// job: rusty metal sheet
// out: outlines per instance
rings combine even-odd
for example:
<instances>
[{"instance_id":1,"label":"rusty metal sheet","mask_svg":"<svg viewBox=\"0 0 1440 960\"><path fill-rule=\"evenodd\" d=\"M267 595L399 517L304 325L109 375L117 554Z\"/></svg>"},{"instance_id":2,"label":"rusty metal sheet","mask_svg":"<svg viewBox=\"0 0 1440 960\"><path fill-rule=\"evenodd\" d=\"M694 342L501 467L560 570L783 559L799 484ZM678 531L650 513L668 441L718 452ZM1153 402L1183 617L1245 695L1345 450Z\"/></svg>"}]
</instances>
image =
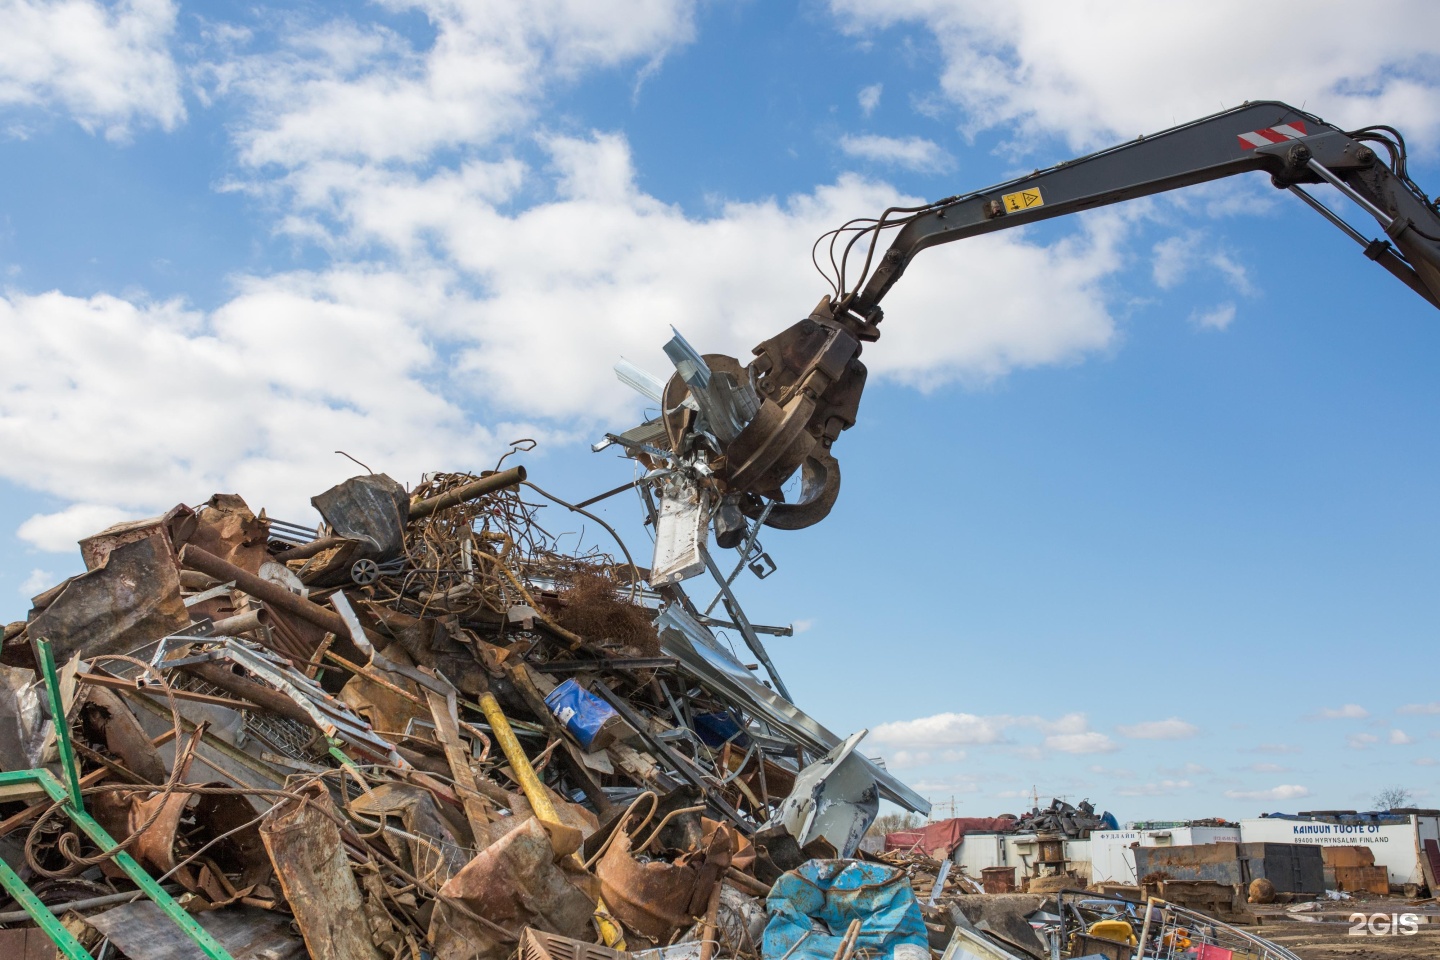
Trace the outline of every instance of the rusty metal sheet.
<instances>
[{"instance_id":1,"label":"rusty metal sheet","mask_svg":"<svg viewBox=\"0 0 1440 960\"><path fill-rule=\"evenodd\" d=\"M289 918L283 914L246 906L234 906L196 914L196 920L221 943L234 960L301 960L307 956L303 941L291 932ZM150 900L140 900L87 918L87 922L109 938L113 944L134 960L192 960L196 955L195 943ZM52 944L47 960L54 956Z\"/></svg>"},{"instance_id":2,"label":"rusty metal sheet","mask_svg":"<svg viewBox=\"0 0 1440 960\"><path fill-rule=\"evenodd\" d=\"M626 929L653 944L667 943L677 931L692 924L703 910L717 880L731 862L736 841L734 828L707 820L704 838L696 850L680 855L672 864L659 859L641 863L632 851L633 841L628 833L619 829L595 868L605 904Z\"/></svg>"},{"instance_id":3,"label":"rusty metal sheet","mask_svg":"<svg viewBox=\"0 0 1440 960\"><path fill-rule=\"evenodd\" d=\"M312 498L311 502L334 533L349 540L359 541L368 545L363 555L378 560L390 559L404 553L405 524L409 516L409 496L403 486L385 474L372 474L351 478Z\"/></svg>"},{"instance_id":4,"label":"rusty metal sheet","mask_svg":"<svg viewBox=\"0 0 1440 960\"><path fill-rule=\"evenodd\" d=\"M216 493L196 512L194 529L183 538L186 543L194 544L214 555L251 573L258 573L260 568L270 558L266 548L269 534L269 522L256 517L243 498L236 494L222 494Z\"/></svg>"},{"instance_id":5,"label":"rusty metal sheet","mask_svg":"<svg viewBox=\"0 0 1440 960\"><path fill-rule=\"evenodd\" d=\"M157 639L178 632L190 624L189 612L181 599L178 562L160 538L150 537L116 547L102 566L72 579L55 600L28 623L27 636L48 638L57 662L64 663L79 652L88 657L109 653L127 653Z\"/></svg>"},{"instance_id":6,"label":"rusty metal sheet","mask_svg":"<svg viewBox=\"0 0 1440 960\"><path fill-rule=\"evenodd\" d=\"M409 837L403 839L413 873L428 885L440 887L467 865L467 854L441 817L439 806L428 791L409 784L381 783L353 800L350 807L351 812L380 822L389 817L399 817Z\"/></svg>"},{"instance_id":7,"label":"rusty metal sheet","mask_svg":"<svg viewBox=\"0 0 1440 960\"><path fill-rule=\"evenodd\" d=\"M441 888L441 896L456 899L477 914L518 934L523 925L572 938L587 937L599 890L594 878L584 872L566 849L557 850L549 832L539 820L531 816L479 854ZM437 907L429 930L438 960L470 960L475 957L505 957L513 947L497 942L488 931L443 904Z\"/></svg>"},{"instance_id":8,"label":"rusty metal sheet","mask_svg":"<svg viewBox=\"0 0 1440 960\"><path fill-rule=\"evenodd\" d=\"M39 927L26 928L0 930L0 954L10 960L54 960L58 955L55 944Z\"/></svg>"},{"instance_id":9,"label":"rusty metal sheet","mask_svg":"<svg viewBox=\"0 0 1440 960\"><path fill-rule=\"evenodd\" d=\"M81 556L87 570L93 570L103 566L110 553L119 546L150 537L159 538L166 549L173 552L175 542L182 542L196 530L195 512L181 503L160 517L119 523L79 541Z\"/></svg>"},{"instance_id":10,"label":"rusty metal sheet","mask_svg":"<svg viewBox=\"0 0 1440 960\"><path fill-rule=\"evenodd\" d=\"M129 707L112 691L100 686L87 686L85 693L85 705L82 709L82 716L87 729L93 731L102 739L111 755L119 758L126 768L151 784L161 784L168 778L169 772L155 747Z\"/></svg>"},{"instance_id":11,"label":"rusty metal sheet","mask_svg":"<svg viewBox=\"0 0 1440 960\"><path fill-rule=\"evenodd\" d=\"M329 818L335 811L327 793L318 785L310 785L305 791L309 804L289 800L275 808L261 823L260 835L269 854L279 882L313 960L382 960L371 939L359 888L350 867L337 825Z\"/></svg>"}]
</instances>

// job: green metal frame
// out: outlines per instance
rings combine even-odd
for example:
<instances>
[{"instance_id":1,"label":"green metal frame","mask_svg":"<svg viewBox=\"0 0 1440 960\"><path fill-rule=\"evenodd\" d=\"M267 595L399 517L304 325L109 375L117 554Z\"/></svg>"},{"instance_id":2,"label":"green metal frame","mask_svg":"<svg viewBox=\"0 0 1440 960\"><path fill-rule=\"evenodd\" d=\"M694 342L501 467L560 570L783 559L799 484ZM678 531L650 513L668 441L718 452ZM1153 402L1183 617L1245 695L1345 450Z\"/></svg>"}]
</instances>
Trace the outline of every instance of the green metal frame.
<instances>
[{"instance_id":1,"label":"green metal frame","mask_svg":"<svg viewBox=\"0 0 1440 960\"><path fill-rule=\"evenodd\" d=\"M22 907L52 941L66 960L92 960L92 955L40 900L8 864L0 859L0 884Z\"/></svg>"},{"instance_id":2,"label":"green metal frame","mask_svg":"<svg viewBox=\"0 0 1440 960\"><path fill-rule=\"evenodd\" d=\"M60 758L69 790L47 769L0 772L0 785L29 784L40 787L89 838L104 851L113 848L117 842L84 809L79 776L62 702L52 653L46 640L38 639L33 643L50 700ZM234 960L224 947L189 914L125 851L113 853L112 860L196 945L208 960ZM64 927L9 866L0 861L0 883L56 944L67 960L88 960L92 956Z\"/></svg>"}]
</instances>

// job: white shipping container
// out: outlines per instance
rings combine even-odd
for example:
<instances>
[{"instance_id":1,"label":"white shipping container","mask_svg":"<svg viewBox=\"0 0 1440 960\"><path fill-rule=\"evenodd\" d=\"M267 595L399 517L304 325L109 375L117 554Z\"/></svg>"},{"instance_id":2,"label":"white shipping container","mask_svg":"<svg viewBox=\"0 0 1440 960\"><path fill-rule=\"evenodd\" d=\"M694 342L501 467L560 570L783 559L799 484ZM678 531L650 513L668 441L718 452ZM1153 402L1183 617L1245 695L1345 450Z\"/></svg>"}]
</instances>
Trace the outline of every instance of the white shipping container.
<instances>
[{"instance_id":1,"label":"white shipping container","mask_svg":"<svg viewBox=\"0 0 1440 960\"><path fill-rule=\"evenodd\" d=\"M1422 840L1440 837L1440 821L1435 817L1410 814L1406 824L1340 824L1317 820L1297 820L1277 818L1256 818L1241 821L1241 832L1244 842L1263 842L1329 846L1355 845L1368 847L1372 851L1376 864L1386 867L1391 885L1422 884L1426 882L1420 862Z\"/></svg>"},{"instance_id":2,"label":"white shipping container","mask_svg":"<svg viewBox=\"0 0 1440 960\"><path fill-rule=\"evenodd\" d=\"M1110 882L1134 885L1138 883L1133 845L1161 846L1201 845L1222 842L1240 842L1241 829L1237 827L1192 826L1144 830L1093 831L1090 840L1090 853L1092 882Z\"/></svg>"}]
</instances>

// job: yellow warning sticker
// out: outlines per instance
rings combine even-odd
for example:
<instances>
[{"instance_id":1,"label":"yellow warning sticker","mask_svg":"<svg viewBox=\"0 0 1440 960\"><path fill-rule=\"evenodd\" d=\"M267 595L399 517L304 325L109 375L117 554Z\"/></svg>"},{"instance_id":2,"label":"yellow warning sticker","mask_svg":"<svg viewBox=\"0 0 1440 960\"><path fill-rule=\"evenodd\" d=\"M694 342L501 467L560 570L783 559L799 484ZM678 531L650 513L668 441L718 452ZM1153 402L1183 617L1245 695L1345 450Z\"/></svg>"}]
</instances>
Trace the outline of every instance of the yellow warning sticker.
<instances>
[{"instance_id":1,"label":"yellow warning sticker","mask_svg":"<svg viewBox=\"0 0 1440 960\"><path fill-rule=\"evenodd\" d=\"M1013 213L1041 206L1044 202L1040 189L1036 186L1032 188L1001 196L1007 213Z\"/></svg>"}]
</instances>

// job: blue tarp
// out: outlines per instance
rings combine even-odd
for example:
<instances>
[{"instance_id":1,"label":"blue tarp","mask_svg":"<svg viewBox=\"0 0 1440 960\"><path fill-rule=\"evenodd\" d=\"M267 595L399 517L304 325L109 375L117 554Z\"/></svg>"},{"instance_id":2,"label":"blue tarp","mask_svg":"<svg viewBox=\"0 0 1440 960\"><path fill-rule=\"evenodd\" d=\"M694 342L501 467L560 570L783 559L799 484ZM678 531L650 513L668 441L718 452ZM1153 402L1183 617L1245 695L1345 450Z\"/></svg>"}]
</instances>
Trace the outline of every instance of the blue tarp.
<instances>
[{"instance_id":1,"label":"blue tarp","mask_svg":"<svg viewBox=\"0 0 1440 960\"><path fill-rule=\"evenodd\" d=\"M763 936L763 960L781 960L807 932L809 934L787 960L833 960L851 920L860 919L861 927L856 946L865 956L898 960L929 960L928 940L919 905L903 869L851 860L812 860L781 876L774 884L765 904L770 917Z\"/></svg>"},{"instance_id":2,"label":"blue tarp","mask_svg":"<svg viewBox=\"0 0 1440 960\"><path fill-rule=\"evenodd\" d=\"M545 697L546 704L554 714L578 740L583 749L588 750L604 723L611 718L617 716L616 712L608 703L585 690L572 678L563 682Z\"/></svg>"}]
</instances>

